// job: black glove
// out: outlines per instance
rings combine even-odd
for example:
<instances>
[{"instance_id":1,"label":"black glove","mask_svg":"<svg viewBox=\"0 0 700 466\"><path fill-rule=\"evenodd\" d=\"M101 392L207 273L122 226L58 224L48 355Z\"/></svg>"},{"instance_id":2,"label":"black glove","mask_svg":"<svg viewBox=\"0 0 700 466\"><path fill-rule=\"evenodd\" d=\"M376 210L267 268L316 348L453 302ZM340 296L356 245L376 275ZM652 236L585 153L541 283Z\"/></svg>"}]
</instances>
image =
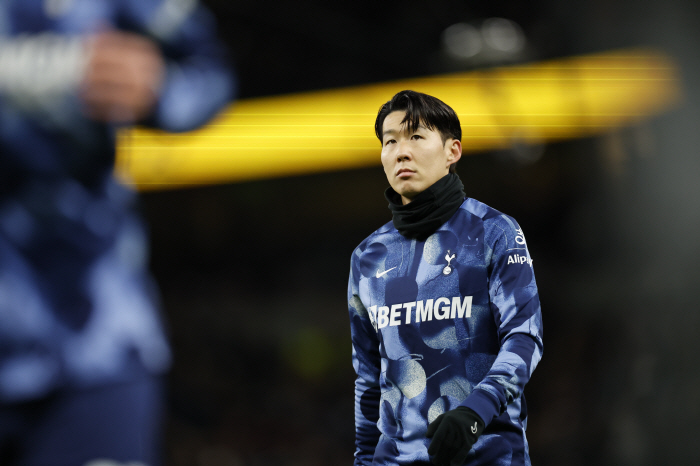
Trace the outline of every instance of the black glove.
<instances>
[{"instance_id":1,"label":"black glove","mask_svg":"<svg viewBox=\"0 0 700 466\"><path fill-rule=\"evenodd\" d=\"M485 426L483 421L472 409L460 406L438 416L428 427L426 436L432 439L428 451L432 463L438 466L461 466L465 460L472 447L482 433Z\"/></svg>"}]
</instances>

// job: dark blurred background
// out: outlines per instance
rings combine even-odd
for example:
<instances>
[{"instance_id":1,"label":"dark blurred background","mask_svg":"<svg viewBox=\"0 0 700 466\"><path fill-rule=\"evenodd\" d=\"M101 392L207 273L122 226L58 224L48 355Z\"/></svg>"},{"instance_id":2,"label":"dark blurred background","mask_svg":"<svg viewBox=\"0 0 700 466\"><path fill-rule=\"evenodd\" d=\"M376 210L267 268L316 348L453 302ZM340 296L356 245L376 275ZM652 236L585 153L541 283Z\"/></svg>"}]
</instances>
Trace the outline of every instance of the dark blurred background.
<instances>
[{"instance_id":1,"label":"dark blurred background","mask_svg":"<svg viewBox=\"0 0 700 466\"><path fill-rule=\"evenodd\" d=\"M204 0L217 15L221 32L232 51L239 74L241 99L537 61L636 46L652 46L673 58L680 69L683 100L670 111L590 138L464 156L457 168L469 195L515 217L526 232L539 286L545 326L545 354L525 392L530 412L528 435L534 465L700 465L696 436L700 433L699 312L700 162L697 149L700 137L700 2L693 0L555 0L470 2L453 0L386 2L359 0L351 2L248 0ZM304 466L351 464L354 448L353 379L346 292L350 253L359 242L391 217L382 193L387 184L381 168L377 143L377 167L363 169L142 194L143 210L151 226L153 268L160 285L175 354L171 375L166 448L169 466L249 465ZM491 18L504 18L525 45L505 54L476 48L457 57L446 49L443 31L460 22L464 35L477 31Z\"/></svg>"}]
</instances>

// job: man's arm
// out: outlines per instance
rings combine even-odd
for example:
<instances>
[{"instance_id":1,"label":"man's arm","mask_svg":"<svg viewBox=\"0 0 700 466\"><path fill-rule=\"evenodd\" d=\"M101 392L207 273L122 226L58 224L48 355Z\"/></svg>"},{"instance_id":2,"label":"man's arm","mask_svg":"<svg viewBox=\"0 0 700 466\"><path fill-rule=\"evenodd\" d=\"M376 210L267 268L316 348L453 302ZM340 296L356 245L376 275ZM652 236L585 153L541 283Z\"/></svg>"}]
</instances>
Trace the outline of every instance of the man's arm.
<instances>
[{"instance_id":1,"label":"man's arm","mask_svg":"<svg viewBox=\"0 0 700 466\"><path fill-rule=\"evenodd\" d=\"M487 231L486 244L493 244L490 265L489 287L492 312L499 323L498 334L500 348L496 359L487 375L475 388L462 405L471 409L478 414L487 426L494 418L506 411L508 405L520 397L542 355L543 348L541 308L532 263L522 230L512 218L503 215L493 220L492 226Z\"/></svg>"},{"instance_id":2,"label":"man's arm","mask_svg":"<svg viewBox=\"0 0 700 466\"><path fill-rule=\"evenodd\" d=\"M489 266L489 288L492 312L499 323L498 334L500 348L495 361L487 374L460 406L439 416L429 426L427 436L432 439L428 452L433 463L439 465L462 464L474 444L487 426L497 417L505 412L509 404L520 398L524 388L542 355L542 323L539 299L531 260L522 231L513 219L502 215L492 220L486 231L487 262Z\"/></svg>"},{"instance_id":3,"label":"man's arm","mask_svg":"<svg viewBox=\"0 0 700 466\"><path fill-rule=\"evenodd\" d=\"M355 421L356 439L355 466L371 465L380 434L377 425L379 417L379 405L381 393L379 384L380 362L377 335L366 310L359 297L359 281L360 275L357 250L353 253L348 288L348 299L352 344L352 356L353 366L357 375L355 382Z\"/></svg>"}]
</instances>

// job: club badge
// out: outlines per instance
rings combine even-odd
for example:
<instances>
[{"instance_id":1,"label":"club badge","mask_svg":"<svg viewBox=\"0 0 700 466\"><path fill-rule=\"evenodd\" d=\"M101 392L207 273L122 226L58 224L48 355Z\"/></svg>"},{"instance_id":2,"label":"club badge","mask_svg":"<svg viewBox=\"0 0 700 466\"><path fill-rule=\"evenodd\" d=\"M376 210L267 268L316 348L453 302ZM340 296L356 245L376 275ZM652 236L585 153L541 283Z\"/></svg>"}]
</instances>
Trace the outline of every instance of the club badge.
<instances>
[{"instance_id":1,"label":"club badge","mask_svg":"<svg viewBox=\"0 0 700 466\"><path fill-rule=\"evenodd\" d=\"M447 259L447 264L442 271L443 275L449 275L453 270L453 269L450 264L451 264L452 259L456 257L455 253L450 255L451 251L449 249L445 257L446 261Z\"/></svg>"}]
</instances>

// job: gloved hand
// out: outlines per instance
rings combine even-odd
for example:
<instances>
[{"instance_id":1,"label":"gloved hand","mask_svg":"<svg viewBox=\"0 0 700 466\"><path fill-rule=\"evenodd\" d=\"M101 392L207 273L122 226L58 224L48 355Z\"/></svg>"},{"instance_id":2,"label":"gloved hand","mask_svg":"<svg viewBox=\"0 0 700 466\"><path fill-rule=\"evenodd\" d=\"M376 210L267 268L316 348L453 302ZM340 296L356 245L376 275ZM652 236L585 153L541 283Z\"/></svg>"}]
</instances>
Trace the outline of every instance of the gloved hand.
<instances>
[{"instance_id":1,"label":"gloved hand","mask_svg":"<svg viewBox=\"0 0 700 466\"><path fill-rule=\"evenodd\" d=\"M472 447L484 430L485 425L481 418L470 408L460 406L438 416L428 427L426 436L432 439L428 451L432 463L438 466L461 466L465 460Z\"/></svg>"}]
</instances>

